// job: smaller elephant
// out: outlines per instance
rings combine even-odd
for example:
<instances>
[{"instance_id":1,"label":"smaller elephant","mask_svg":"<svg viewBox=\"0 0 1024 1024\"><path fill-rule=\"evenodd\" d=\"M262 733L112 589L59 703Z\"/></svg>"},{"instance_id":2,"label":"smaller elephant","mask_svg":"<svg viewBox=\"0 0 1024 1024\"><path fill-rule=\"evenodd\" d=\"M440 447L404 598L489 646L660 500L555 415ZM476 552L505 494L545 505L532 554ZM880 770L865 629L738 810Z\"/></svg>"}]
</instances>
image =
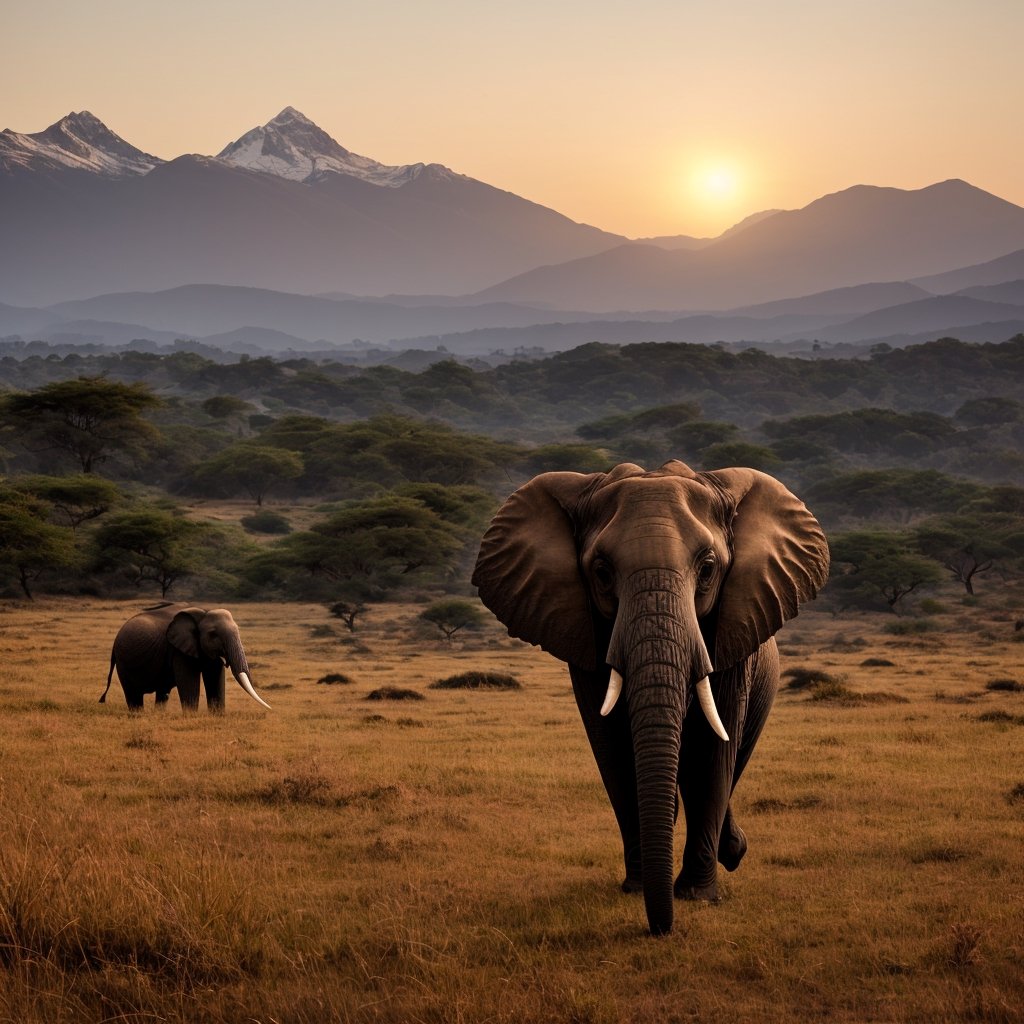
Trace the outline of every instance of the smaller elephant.
<instances>
[{"instance_id":1,"label":"smaller elephant","mask_svg":"<svg viewBox=\"0 0 1024 1024\"><path fill-rule=\"evenodd\" d=\"M229 667L238 684L259 704L270 707L256 692L250 680L249 669L237 626L230 612L224 609L207 610L197 607L166 602L146 609L126 621L118 631L113 644L106 688L98 702L105 703L115 667L130 710L142 710L144 694L155 693L158 707L166 704L171 689L177 687L183 711L197 710L199 701L199 681L202 676L209 711L223 711L225 695L225 664Z\"/></svg>"}]
</instances>

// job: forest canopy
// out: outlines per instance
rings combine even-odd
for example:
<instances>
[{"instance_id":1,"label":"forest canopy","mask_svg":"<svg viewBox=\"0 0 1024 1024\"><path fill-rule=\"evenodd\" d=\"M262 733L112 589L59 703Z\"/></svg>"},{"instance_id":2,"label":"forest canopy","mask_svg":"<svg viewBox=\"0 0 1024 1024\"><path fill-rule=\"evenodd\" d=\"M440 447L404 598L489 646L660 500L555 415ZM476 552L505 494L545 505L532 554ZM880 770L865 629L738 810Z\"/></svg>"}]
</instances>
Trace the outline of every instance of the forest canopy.
<instances>
[{"instance_id":1,"label":"forest canopy","mask_svg":"<svg viewBox=\"0 0 1024 1024\"><path fill-rule=\"evenodd\" d=\"M471 593L467 579L480 535L505 494L538 472L599 472L625 460L652 467L677 457L699 470L744 464L775 474L805 499L831 535L844 599L879 602L893 609L938 579L953 580L967 591L1024 569L1024 335L1000 345L969 345L950 339L855 360L793 358L685 344L588 345L553 357L479 369L443 360L420 372L289 358L215 363L187 350L168 355L131 352L0 360L0 455L2 459L0 593L28 595L40 590L115 594L154 588L163 594L191 589L339 602L348 607L424 586L457 599ZM881 564L903 567L908 580L879 582ZM227 501L235 511L229 517L204 515L205 503Z\"/></svg>"}]
</instances>

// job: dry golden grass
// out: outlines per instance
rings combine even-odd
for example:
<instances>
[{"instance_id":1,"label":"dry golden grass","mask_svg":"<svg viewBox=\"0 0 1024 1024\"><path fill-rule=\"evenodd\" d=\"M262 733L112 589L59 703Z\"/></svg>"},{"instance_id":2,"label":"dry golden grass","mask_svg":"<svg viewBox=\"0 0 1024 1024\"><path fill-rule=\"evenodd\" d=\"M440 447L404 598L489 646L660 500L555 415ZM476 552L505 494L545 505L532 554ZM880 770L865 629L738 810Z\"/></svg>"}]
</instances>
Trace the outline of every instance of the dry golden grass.
<instances>
[{"instance_id":1,"label":"dry golden grass","mask_svg":"<svg viewBox=\"0 0 1024 1024\"><path fill-rule=\"evenodd\" d=\"M457 1022L780 1021L826 1019L842 1022L1020 1021L1024 996L1024 724L1024 694L985 688L990 679L1022 678L1011 621L995 621L984 605L941 616L945 631L903 638L881 632L890 615L836 618L811 610L783 630L783 666L825 670L861 700L784 690L734 804L752 847L738 873L723 877L721 905L679 905L675 933L659 941L646 936L642 900L621 895L618 839L562 665L492 629L460 644L413 640L416 606L375 606L354 636L317 605L235 604L257 686L274 707L266 713L235 687L224 716L183 716L174 695L166 711L129 716L116 682L106 705L99 705L113 635L122 621L145 602L44 600L0 608L0 1022ZM515 674L523 691L427 689L434 680L472 669ZM385 685L417 690L422 701L366 701L366 694ZM317 685L329 673L344 673L353 682Z\"/></svg>"}]
</instances>

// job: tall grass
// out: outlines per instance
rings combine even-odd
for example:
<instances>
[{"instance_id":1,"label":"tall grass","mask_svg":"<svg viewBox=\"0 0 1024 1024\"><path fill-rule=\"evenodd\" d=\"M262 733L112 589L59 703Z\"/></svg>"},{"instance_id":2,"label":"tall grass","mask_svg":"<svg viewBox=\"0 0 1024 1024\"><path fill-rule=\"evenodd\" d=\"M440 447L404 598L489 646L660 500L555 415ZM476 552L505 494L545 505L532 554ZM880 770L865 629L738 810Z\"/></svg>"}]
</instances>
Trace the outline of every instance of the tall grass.
<instances>
[{"instance_id":1,"label":"tall grass","mask_svg":"<svg viewBox=\"0 0 1024 1024\"><path fill-rule=\"evenodd\" d=\"M808 692L783 691L733 804L751 849L737 874L720 876L721 905L678 904L676 930L665 940L646 936L641 898L623 895L617 834L561 665L492 629L458 650L412 638L417 607L374 608L360 632L359 652L310 631L328 618L319 606L236 605L256 684L274 684L271 713L234 691L223 716L183 715L176 703L132 717L117 692L99 706L111 637L134 606L123 603L52 601L0 611L0 1022L436 1022L803 1021L1018 1021L1024 992L1024 875L1021 871L1022 777L1015 729L976 718L980 710L1020 714L1019 693L985 689L986 679L1015 672L1010 641L977 658L966 633L931 633L928 645L882 633L885 617L857 619L865 645L836 646L836 620L810 612L788 627L803 662L843 679L854 693L898 693L903 704L808 699ZM522 691L431 689L431 682L464 670L515 674ZM417 691L422 701L366 704L367 693L388 685ZM357 681L345 687L316 685L327 672L341 670ZM933 699L936 690L972 698L978 708ZM896 664L864 666L866 653L894 654Z\"/></svg>"}]
</instances>

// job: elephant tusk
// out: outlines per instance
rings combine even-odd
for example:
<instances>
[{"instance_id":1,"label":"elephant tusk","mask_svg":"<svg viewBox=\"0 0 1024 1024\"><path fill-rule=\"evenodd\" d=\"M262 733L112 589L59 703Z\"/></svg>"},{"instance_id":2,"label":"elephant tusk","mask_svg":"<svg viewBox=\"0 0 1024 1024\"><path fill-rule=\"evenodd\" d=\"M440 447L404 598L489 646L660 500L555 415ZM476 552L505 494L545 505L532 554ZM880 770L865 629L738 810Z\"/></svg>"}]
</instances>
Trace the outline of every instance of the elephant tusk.
<instances>
[{"instance_id":1,"label":"elephant tusk","mask_svg":"<svg viewBox=\"0 0 1024 1024\"><path fill-rule=\"evenodd\" d=\"M709 677L705 676L697 685L696 690L700 705L706 717L714 732L725 742L729 742L729 737L720 719L711 689Z\"/></svg>"},{"instance_id":2,"label":"elephant tusk","mask_svg":"<svg viewBox=\"0 0 1024 1024\"><path fill-rule=\"evenodd\" d=\"M255 690L246 672L240 672L236 678L244 690L248 694L255 700L269 710L271 706L261 698Z\"/></svg>"},{"instance_id":3,"label":"elephant tusk","mask_svg":"<svg viewBox=\"0 0 1024 1024\"><path fill-rule=\"evenodd\" d=\"M603 716L607 716L614 708L622 691L623 679L620 673L612 667L610 674L608 687L604 702L599 713Z\"/></svg>"}]
</instances>

